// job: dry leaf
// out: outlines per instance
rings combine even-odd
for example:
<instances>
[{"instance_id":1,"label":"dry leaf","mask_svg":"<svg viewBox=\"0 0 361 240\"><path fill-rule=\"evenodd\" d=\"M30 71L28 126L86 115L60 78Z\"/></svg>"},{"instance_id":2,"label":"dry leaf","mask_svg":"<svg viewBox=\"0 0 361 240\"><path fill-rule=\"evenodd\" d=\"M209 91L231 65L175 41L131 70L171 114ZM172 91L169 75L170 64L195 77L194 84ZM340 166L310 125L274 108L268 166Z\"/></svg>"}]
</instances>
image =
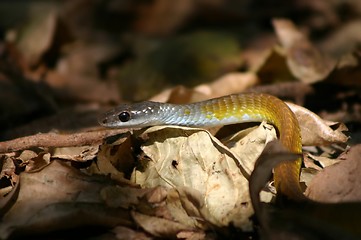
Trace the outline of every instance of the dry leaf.
<instances>
[{"instance_id":1,"label":"dry leaf","mask_svg":"<svg viewBox=\"0 0 361 240\"><path fill-rule=\"evenodd\" d=\"M355 88L359 88L361 84L359 80L361 76L361 66L360 68L361 62L361 56L360 52L356 50L356 51L346 54L340 58L340 60L335 69L327 80L327 82L328 82L332 83L337 85L335 86L344 86L348 87L352 89Z\"/></svg>"},{"instance_id":2,"label":"dry leaf","mask_svg":"<svg viewBox=\"0 0 361 240\"><path fill-rule=\"evenodd\" d=\"M139 229L136 230L138 231L133 230L133 229L122 226L116 226L112 231L115 235L115 239L118 240L153 240L154 238L147 235L146 233L139 231Z\"/></svg>"},{"instance_id":3,"label":"dry leaf","mask_svg":"<svg viewBox=\"0 0 361 240\"><path fill-rule=\"evenodd\" d=\"M32 159L37 157L39 155L33 151L29 150L25 150L19 155L18 160L19 160L25 164Z\"/></svg>"},{"instance_id":4,"label":"dry leaf","mask_svg":"<svg viewBox=\"0 0 361 240\"><path fill-rule=\"evenodd\" d=\"M144 170L136 170L132 177L135 182L145 187L164 186L168 188L175 188L180 194L185 211L194 216L201 217L218 226L225 226L232 222L235 226L250 230L249 218L253 213L249 197L248 182L245 176L249 176L253 168L252 163L256 160L263 148L268 138L273 139L261 132L270 130L261 125L258 131L242 139L240 143L235 140L229 140L228 143L233 145L232 151L227 148L205 130L191 128L173 127L162 126L149 128L140 135L146 141L141 148L149 159L143 160ZM253 155L248 152L252 148L257 149Z\"/></svg>"},{"instance_id":5,"label":"dry leaf","mask_svg":"<svg viewBox=\"0 0 361 240\"><path fill-rule=\"evenodd\" d=\"M163 187L147 188L143 189L114 186L108 186L110 187L103 188L101 192L102 197L108 206L115 208L134 209L137 213L141 214L146 218L138 219L138 221L145 221L144 223L140 223L140 225L144 224L148 224L148 217L150 218L165 219L175 223L181 224L184 231L192 229L203 230L209 229L209 224L207 225L202 219L202 215L196 210L197 214L191 214L191 208L187 202L192 201L193 204L195 200L195 195L185 194L183 190L178 191L175 189L170 189L168 190ZM169 233L165 232L161 234L164 237L169 236Z\"/></svg>"},{"instance_id":6,"label":"dry leaf","mask_svg":"<svg viewBox=\"0 0 361 240\"><path fill-rule=\"evenodd\" d=\"M57 72L53 71L48 71L46 77L46 81L53 89L55 94L58 98L66 100L73 99L80 101L105 103L114 102L119 102L120 100L118 91L115 83L111 81L106 82L102 82L97 78L93 76L90 77L79 74Z\"/></svg>"},{"instance_id":7,"label":"dry leaf","mask_svg":"<svg viewBox=\"0 0 361 240\"><path fill-rule=\"evenodd\" d=\"M39 152L39 153L29 150L25 150L21 152L21 154L17 157L13 157L14 161L16 161L19 167L24 167L25 165L25 171L35 171L39 170L44 167L50 163L50 154L44 151L45 152Z\"/></svg>"},{"instance_id":8,"label":"dry leaf","mask_svg":"<svg viewBox=\"0 0 361 240\"><path fill-rule=\"evenodd\" d=\"M210 215L209 212L202 212L202 210L205 210L204 203L204 199L201 194L197 190L189 188L183 187L179 187L168 190L168 195L166 200L167 204L167 208L169 215L168 219L172 219L177 222L184 224L188 229L190 228L206 230L210 228L210 224L204 220Z\"/></svg>"},{"instance_id":9,"label":"dry leaf","mask_svg":"<svg viewBox=\"0 0 361 240\"><path fill-rule=\"evenodd\" d=\"M162 0L157 0L150 3L142 4L138 4L136 22L134 23L136 30L141 32L144 34L157 34L166 35L172 32L182 24L190 17L196 6L195 2L188 0L179 0L171 2L166 1Z\"/></svg>"},{"instance_id":10,"label":"dry leaf","mask_svg":"<svg viewBox=\"0 0 361 240\"><path fill-rule=\"evenodd\" d=\"M144 196L148 193L154 191L154 189L142 189L129 187L111 186L107 186L107 187L102 188L100 193L102 198L105 202L107 206L114 208L116 208L121 207L125 209L129 209L140 204L140 199L145 197Z\"/></svg>"},{"instance_id":11,"label":"dry leaf","mask_svg":"<svg viewBox=\"0 0 361 240\"><path fill-rule=\"evenodd\" d=\"M6 186L3 182L0 191L0 198L3 197L11 192L18 181L18 176L15 171L16 171L16 167L14 163L13 159L11 156L5 155L1 156L0 154L0 161L2 165L1 167L0 176L0 180L8 183Z\"/></svg>"},{"instance_id":12,"label":"dry leaf","mask_svg":"<svg viewBox=\"0 0 361 240\"><path fill-rule=\"evenodd\" d=\"M176 86L176 87L169 89L167 89L156 95L150 99L150 101L161 102L167 102L179 104L183 104L185 103L201 101L208 98L204 94L196 90L187 88L183 86Z\"/></svg>"},{"instance_id":13,"label":"dry leaf","mask_svg":"<svg viewBox=\"0 0 361 240\"><path fill-rule=\"evenodd\" d=\"M2 223L0 226L0 238L5 239L15 232L20 234L31 234L72 228L86 225L113 226L118 224L123 225L131 225L127 211L119 208L110 208L105 206L100 193L101 189L112 184L108 179L86 175L58 161L54 161L41 171L30 173L22 173L20 176L20 184L16 201L13 205L10 205L7 212L3 214ZM0 206L4 206L3 201L6 199L0 199Z\"/></svg>"},{"instance_id":14,"label":"dry leaf","mask_svg":"<svg viewBox=\"0 0 361 240\"><path fill-rule=\"evenodd\" d=\"M254 205L259 220L262 226L262 234L265 238L272 236L272 239L308 239L316 236L321 239L358 239L361 234L359 227L361 204L356 202L341 204L324 204L317 202L309 202L287 205L280 209L270 205L261 204L258 200ZM251 191L256 191L252 188L258 186L254 184L254 177L258 176L259 180L264 178L263 183L267 182L266 175L270 176L270 172L272 168L272 160L275 163L285 157L290 153L284 153L287 155L274 155L274 158L265 158L263 162L266 168L268 164L268 172L257 172L259 168L258 161L250 180L250 187ZM330 197L330 189L333 188L332 183L328 185L330 178L324 179L323 184L318 185L318 193L323 195L326 198ZM344 186L337 186L340 188L331 190L335 194L342 192L349 192L346 181L339 181ZM358 178L358 184L351 180L351 184L354 185L354 193L359 194L360 182ZM339 170L340 177L347 180L347 174ZM316 185L321 179L316 176L312 182ZM354 154L359 157L361 148ZM257 197L256 192L251 195L253 201L255 194L257 199ZM337 171L329 172L329 177ZM353 173L357 176L357 168ZM338 164L329 167L331 168L336 167ZM259 190L263 185L258 185ZM312 186L305 192L307 193ZM315 173L309 173L311 176ZM314 199L318 201L321 199Z\"/></svg>"},{"instance_id":15,"label":"dry leaf","mask_svg":"<svg viewBox=\"0 0 361 240\"><path fill-rule=\"evenodd\" d=\"M63 54L57 63L55 71L59 74L67 76L63 79L57 79L62 81L60 82L51 82L53 86L59 86L59 84L66 82L70 85L71 84L77 84L71 82L75 80L73 80L72 76L77 75L79 81L87 81L86 79L90 77L97 77L96 80L100 86L99 75L99 66L105 62L118 56L122 53L122 49L119 42L112 41L106 38L102 38L102 40L94 39L91 41L82 41L77 43L70 46L65 50L67 54ZM79 78L82 76L84 78Z\"/></svg>"},{"instance_id":16,"label":"dry leaf","mask_svg":"<svg viewBox=\"0 0 361 240\"><path fill-rule=\"evenodd\" d=\"M10 176L14 174L15 174L16 167L14 163L12 154L9 154L5 155L0 155L1 165L0 179L1 178L6 176Z\"/></svg>"},{"instance_id":17,"label":"dry leaf","mask_svg":"<svg viewBox=\"0 0 361 240\"><path fill-rule=\"evenodd\" d=\"M322 156L316 156L312 154L308 153L308 157L314 161L315 161L324 168L332 165L339 162L341 160L333 159L328 157Z\"/></svg>"},{"instance_id":18,"label":"dry leaf","mask_svg":"<svg viewBox=\"0 0 361 240\"><path fill-rule=\"evenodd\" d=\"M132 146L131 137L127 134L119 137L117 141L111 144L105 144L101 146L99 152L97 156L97 161L93 163L88 172L95 174L110 175L111 178L119 182L128 183L131 183L124 177L130 175L134 167L135 163L131 150Z\"/></svg>"},{"instance_id":19,"label":"dry leaf","mask_svg":"<svg viewBox=\"0 0 361 240\"><path fill-rule=\"evenodd\" d=\"M263 60L259 65L255 66L254 72L256 72L260 80L260 82L268 84L271 83L288 82L294 78L287 65L285 56L281 48L275 47L265 53Z\"/></svg>"},{"instance_id":20,"label":"dry leaf","mask_svg":"<svg viewBox=\"0 0 361 240\"><path fill-rule=\"evenodd\" d=\"M125 177L123 172L118 171L106 157L106 155L102 154L98 156L98 160L97 162L92 164L89 170L90 173L96 174L109 175L111 179L115 180L119 182L125 182L127 181Z\"/></svg>"},{"instance_id":21,"label":"dry leaf","mask_svg":"<svg viewBox=\"0 0 361 240\"><path fill-rule=\"evenodd\" d=\"M178 104L182 104L187 103L201 101L212 98L220 97L226 95L242 92L248 88L255 85L258 81L258 77L253 73L228 73L212 82L208 84L202 84L195 87L191 89L181 86L177 86L173 88L165 90L150 99L150 101L162 102L166 102Z\"/></svg>"},{"instance_id":22,"label":"dry leaf","mask_svg":"<svg viewBox=\"0 0 361 240\"><path fill-rule=\"evenodd\" d=\"M328 145L334 143L345 143L349 138L342 132L348 130L344 124L327 121L320 118L319 116L305 108L296 105L291 103L286 103L295 114L298 121L300 125L302 138L302 144L307 146L311 146L316 145L316 146L323 145ZM338 127L335 130L330 126L334 127Z\"/></svg>"},{"instance_id":23,"label":"dry leaf","mask_svg":"<svg viewBox=\"0 0 361 240\"><path fill-rule=\"evenodd\" d=\"M263 151L266 145L277 138L276 132L273 126L263 122L258 126L254 128L249 128L238 132L232 135L227 138L222 140L223 143L230 148L231 151L239 158L242 165L249 176L253 171L255 162L259 157Z\"/></svg>"},{"instance_id":24,"label":"dry leaf","mask_svg":"<svg viewBox=\"0 0 361 240\"><path fill-rule=\"evenodd\" d=\"M345 54L350 52L357 48L357 46L361 41L361 33L359 30L361 27L361 21L358 19L354 19L356 20L344 22L344 24L340 25L333 33L323 40L321 44L321 48L325 51L332 54L334 56L340 57ZM350 79L343 79L347 81ZM339 84L343 84L341 81Z\"/></svg>"},{"instance_id":25,"label":"dry leaf","mask_svg":"<svg viewBox=\"0 0 361 240\"><path fill-rule=\"evenodd\" d=\"M334 68L336 62L329 57L327 58L322 55L312 44L303 33L300 32L297 28L291 21L283 19L274 19L273 22L274 27L280 41L286 52L287 62L289 68L295 77L306 83L313 83L325 79L330 73Z\"/></svg>"},{"instance_id":26,"label":"dry leaf","mask_svg":"<svg viewBox=\"0 0 361 240\"><path fill-rule=\"evenodd\" d=\"M314 177L320 171L313 168L305 167L307 168L302 168L300 176L300 182L305 184L307 188Z\"/></svg>"},{"instance_id":27,"label":"dry leaf","mask_svg":"<svg viewBox=\"0 0 361 240\"><path fill-rule=\"evenodd\" d=\"M308 196L312 199L323 202L335 203L338 202L352 202L361 201L361 179L360 175L361 167L360 159L361 153L361 145L357 145L350 148L350 149L346 155L346 159L341 161L338 163L331 166L327 167L321 172L316 175L310 184L306 192Z\"/></svg>"},{"instance_id":28,"label":"dry leaf","mask_svg":"<svg viewBox=\"0 0 361 240\"><path fill-rule=\"evenodd\" d=\"M258 128L245 130L223 140L229 149L221 144L206 131L198 129L166 126L152 127L140 133L140 137L145 141L141 148L147 158L142 159L142 165L146 167L134 172L132 179L143 187L164 186L168 188L174 188L178 191L182 204L174 207L174 211L179 213L180 222L185 222L188 217L202 218L209 222L218 226L224 226L232 222L235 226L245 229L249 229L248 217L253 213L250 205L247 182L246 178L252 173L254 163L261 153L268 142L276 138L276 133L271 125L261 124ZM311 139L313 143L317 140L323 139L322 143L338 141L344 141L348 138L339 131L339 139L327 125L328 121L324 121L311 112L300 107L292 105L298 112L302 111L304 119L312 117L317 124L303 120L299 121L305 126L316 125L312 133L319 132L315 139ZM263 199L269 202L273 195L262 194ZM264 181L257 186L264 186ZM172 219L178 219L175 214ZM195 226L200 223L194 222Z\"/></svg>"},{"instance_id":29,"label":"dry leaf","mask_svg":"<svg viewBox=\"0 0 361 240\"><path fill-rule=\"evenodd\" d=\"M256 74L250 72L246 73L239 73L233 72L235 73L229 73L208 84L203 84L195 87L194 90L204 94L208 98L215 98L227 95L236 93L243 92L247 89L257 84L259 80Z\"/></svg>"},{"instance_id":30,"label":"dry leaf","mask_svg":"<svg viewBox=\"0 0 361 240\"><path fill-rule=\"evenodd\" d=\"M230 221L237 221L242 228L249 223L248 217L252 214L252 209L249 204L245 208L241 203L249 202L248 187L248 182L237 165L238 160L236 156L222 144L205 130L191 128L171 127L151 127L143 133L148 140L141 148L150 159L147 163L147 167L144 172L136 171L131 178L144 187L151 187L160 185L170 188L186 187L199 191L205 202L204 207L207 207L216 225L223 226L228 225Z\"/></svg>"},{"instance_id":31,"label":"dry leaf","mask_svg":"<svg viewBox=\"0 0 361 240\"><path fill-rule=\"evenodd\" d=\"M68 30L63 23L59 18L57 13L53 10L49 10L44 14L32 19L31 21L21 33L18 42L18 46L25 59L27 60L29 64L33 66L39 63L41 59L45 55L47 51L51 50L51 47L55 46L55 39L57 42L58 46L67 42L71 39L71 37Z\"/></svg>"},{"instance_id":32,"label":"dry leaf","mask_svg":"<svg viewBox=\"0 0 361 240\"><path fill-rule=\"evenodd\" d=\"M188 228L184 225L173 221L162 218L153 217L153 216L146 215L133 211L131 215L138 225L144 229L146 231L154 236L158 237L167 238L173 238L180 232L186 230L193 230Z\"/></svg>"},{"instance_id":33,"label":"dry leaf","mask_svg":"<svg viewBox=\"0 0 361 240\"><path fill-rule=\"evenodd\" d=\"M45 81L52 87L57 98L68 101L72 99L83 101L102 103L118 102L120 101L118 89L115 81L100 81L99 70L99 66L121 54L121 48L118 42L116 43L103 39L102 41L96 40L89 42L83 42L72 45L68 47L66 54L63 54L61 59L59 59L55 70L48 70L46 74Z\"/></svg>"},{"instance_id":34,"label":"dry leaf","mask_svg":"<svg viewBox=\"0 0 361 240\"><path fill-rule=\"evenodd\" d=\"M79 162L83 162L91 160L95 158L98 152L99 147L97 146L83 146L79 147L61 147L55 148L51 151L53 159L54 158L77 161Z\"/></svg>"},{"instance_id":35,"label":"dry leaf","mask_svg":"<svg viewBox=\"0 0 361 240\"><path fill-rule=\"evenodd\" d=\"M45 151L44 152L40 152L36 157L32 159L26 164L25 171L36 171L41 169L46 166L50 163L51 155L51 154Z\"/></svg>"},{"instance_id":36,"label":"dry leaf","mask_svg":"<svg viewBox=\"0 0 361 240\"><path fill-rule=\"evenodd\" d=\"M213 236L213 238L211 236L207 236L204 232L190 231L182 231L177 234L177 238L181 239L194 240L201 240L205 239L212 240L210 239L216 239L216 236Z\"/></svg>"}]
</instances>

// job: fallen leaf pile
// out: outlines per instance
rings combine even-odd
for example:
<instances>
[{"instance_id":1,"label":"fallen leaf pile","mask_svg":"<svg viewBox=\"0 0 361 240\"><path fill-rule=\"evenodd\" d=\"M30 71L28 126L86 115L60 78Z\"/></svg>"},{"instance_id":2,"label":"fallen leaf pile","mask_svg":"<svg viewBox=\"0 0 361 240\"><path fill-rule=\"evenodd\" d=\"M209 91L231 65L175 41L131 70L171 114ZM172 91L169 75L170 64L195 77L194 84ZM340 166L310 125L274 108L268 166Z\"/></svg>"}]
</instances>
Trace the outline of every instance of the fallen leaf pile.
<instances>
[{"instance_id":1,"label":"fallen leaf pile","mask_svg":"<svg viewBox=\"0 0 361 240\"><path fill-rule=\"evenodd\" d=\"M313 1L290 1L290 12L283 14L283 9L266 8L258 17L252 3L228 1L176 1L172 4L159 0L142 2L90 1L77 1L56 4L34 5L34 15L22 29L8 24L0 48L0 239L31 237L49 238L150 239L356 239L361 237L359 225L361 213L360 145L361 97L360 91L361 63L359 30L360 22L355 16L361 16L361 5L351 1L342 4L338 1L317 4ZM157 126L141 129L105 129L97 124L98 115L118 103L142 100L184 104L241 92L264 92L282 98L295 114L301 129L304 162L301 170L300 183L309 201L300 202L286 201L278 196L272 180L273 169L282 162L291 161L301 155L287 151L277 139L279 131L266 122L238 124L205 129L174 126ZM269 30L239 25L243 22L262 22L268 18ZM309 11L301 22L273 16L298 14ZM348 12L348 22L343 24L341 9ZM229 26L220 32L215 26ZM6 15L0 4L0 15ZM248 9L254 17L251 21Z\"/></svg>"}]
</instances>

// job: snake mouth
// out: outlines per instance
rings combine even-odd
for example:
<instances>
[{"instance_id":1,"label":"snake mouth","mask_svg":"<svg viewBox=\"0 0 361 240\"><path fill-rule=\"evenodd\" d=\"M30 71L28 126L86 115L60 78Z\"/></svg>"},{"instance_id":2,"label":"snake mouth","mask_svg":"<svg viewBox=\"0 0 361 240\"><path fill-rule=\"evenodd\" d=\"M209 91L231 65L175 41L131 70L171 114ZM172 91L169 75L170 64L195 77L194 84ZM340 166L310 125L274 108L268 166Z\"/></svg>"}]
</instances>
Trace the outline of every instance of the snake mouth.
<instances>
[{"instance_id":1,"label":"snake mouth","mask_svg":"<svg viewBox=\"0 0 361 240\"><path fill-rule=\"evenodd\" d=\"M114 112L115 111L110 111L103 113L99 115L97 120L100 125L106 127L117 127L115 123L117 122L113 120Z\"/></svg>"},{"instance_id":2,"label":"snake mouth","mask_svg":"<svg viewBox=\"0 0 361 240\"><path fill-rule=\"evenodd\" d=\"M108 119L109 118L103 118L99 117L98 119L98 123L103 126L108 126L110 122Z\"/></svg>"},{"instance_id":3,"label":"snake mouth","mask_svg":"<svg viewBox=\"0 0 361 240\"><path fill-rule=\"evenodd\" d=\"M111 120L110 122L108 118L100 117L98 119L98 123L102 126L108 127L112 127Z\"/></svg>"}]
</instances>

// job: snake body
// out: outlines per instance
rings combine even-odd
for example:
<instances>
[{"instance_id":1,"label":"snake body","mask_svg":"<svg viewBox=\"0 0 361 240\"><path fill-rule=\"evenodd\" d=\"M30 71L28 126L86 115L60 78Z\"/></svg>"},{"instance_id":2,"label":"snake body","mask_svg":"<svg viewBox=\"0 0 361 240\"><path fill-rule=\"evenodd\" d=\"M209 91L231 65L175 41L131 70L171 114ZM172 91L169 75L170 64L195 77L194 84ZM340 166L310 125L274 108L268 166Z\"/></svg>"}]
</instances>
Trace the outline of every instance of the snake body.
<instances>
[{"instance_id":1,"label":"snake body","mask_svg":"<svg viewBox=\"0 0 361 240\"><path fill-rule=\"evenodd\" d=\"M100 116L99 123L105 127L118 128L138 128L157 125L176 125L196 127L210 127L247 122L257 122L266 121L275 126L277 130L281 143L289 150L294 153L302 153L302 146L300 128L297 120L294 114L283 101L271 95L259 93L247 93L243 94L236 94L194 103L179 105L175 104L152 102L145 102L130 104L123 104ZM302 159L300 158L293 161L282 163L275 168L274 173L275 184L277 192L293 200L299 200L304 198L299 181L300 170Z\"/></svg>"}]
</instances>

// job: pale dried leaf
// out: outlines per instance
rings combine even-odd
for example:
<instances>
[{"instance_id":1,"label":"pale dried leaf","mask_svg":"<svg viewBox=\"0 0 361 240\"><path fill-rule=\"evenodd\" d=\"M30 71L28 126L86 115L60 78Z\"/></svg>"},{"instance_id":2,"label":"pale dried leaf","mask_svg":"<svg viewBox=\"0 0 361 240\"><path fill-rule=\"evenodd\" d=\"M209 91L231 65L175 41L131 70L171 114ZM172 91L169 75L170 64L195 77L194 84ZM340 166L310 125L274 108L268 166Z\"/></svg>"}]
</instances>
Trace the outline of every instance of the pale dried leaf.
<instances>
[{"instance_id":1,"label":"pale dried leaf","mask_svg":"<svg viewBox=\"0 0 361 240\"><path fill-rule=\"evenodd\" d=\"M151 203L152 204L159 204L165 201L167 198L168 191L165 188L161 187L157 187L151 191L147 192L145 197L146 197L147 202Z\"/></svg>"},{"instance_id":2,"label":"pale dried leaf","mask_svg":"<svg viewBox=\"0 0 361 240\"><path fill-rule=\"evenodd\" d=\"M346 159L341 161L338 163L325 168L325 169L317 174L312 181L306 191L306 193L310 198L318 201L325 202L333 203L340 202L361 201L361 179L360 175L361 167L360 159L361 151L361 145L357 145L350 148L350 149L346 155Z\"/></svg>"},{"instance_id":3,"label":"pale dried leaf","mask_svg":"<svg viewBox=\"0 0 361 240\"><path fill-rule=\"evenodd\" d=\"M95 174L110 175L111 178L119 182L130 184L130 182L123 176L130 174L134 167L134 158L132 154L132 149L133 145L129 134L127 133L116 136L119 138L116 141L110 144L104 144L100 147L99 152L97 156L97 161L93 163L88 172Z\"/></svg>"},{"instance_id":4,"label":"pale dried leaf","mask_svg":"<svg viewBox=\"0 0 361 240\"><path fill-rule=\"evenodd\" d=\"M90 173L97 174L108 175L113 179L120 182L125 182L126 180L124 176L124 173L120 171L113 165L111 160L118 157L118 151L114 152L117 154L112 154L113 152L113 146L104 145L100 147L100 149L99 153L97 157L97 161L92 164L89 170Z\"/></svg>"},{"instance_id":5,"label":"pale dried leaf","mask_svg":"<svg viewBox=\"0 0 361 240\"><path fill-rule=\"evenodd\" d=\"M202 229L206 230L210 228L209 219L213 219L213 217L208 210L207 206L205 204L203 196L198 190L186 187L178 187L177 189L173 189L169 191L171 193L167 199L168 208L173 217L176 221L193 228ZM208 221L204 221L205 218ZM216 220L211 222L217 222Z\"/></svg>"},{"instance_id":6,"label":"pale dried leaf","mask_svg":"<svg viewBox=\"0 0 361 240\"><path fill-rule=\"evenodd\" d=\"M318 171L322 170L322 167L316 164L314 160L309 153L308 153L304 155L303 162L304 166L309 169L314 169Z\"/></svg>"},{"instance_id":7,"label":"pale dried leaf","mask_svg":"<svg viewBox=\"0 0 361 240\"><path fill-rule=\"evenodd\" d=\"M182 231L177 234L177 238L181 239L192 240L201 240L206 239L210 240L211 238L204 233L205 232L189 231ZM215 235L213 239L217 239L215 237Z\"/></svg>"},{"instance_id":8,"label":"pale dried leaf","mask_svg":"<svg viewBox=\"0 0 361 240\"><path fill-rule=\"evenodd\" d=\"M235 225L244 228L249 228L249 218L253 213L250 202L248 191L248 181L241 172L247 175L242 168L238 158L227 148L205 130L191 128L171 127L163 127L151 127L144 132L146 141L142 147L143 152L151 159L146 162L147 166L144 172L136 171L131 178L137 183L145 187L151 187L160 185L171 188L187 187L199 191L212 218L207 220L217 221L213 223L220 226L226 226L232 221Z\"/></svg>"},{"instance_id":9,"label":"pale dried leaf","mask_svg":"<svg viewBox=\"0 0 361 240\"><path fill-rule=\"evenodd\" d=\"M21 153L18 157L14 157L14 159L19 162L17 163L21 166L25 166L25 170L28 171L36 171L42 168L50 163L50 154L46 152L42 152L38 153L30 150L25 150L21 152Z\"/></svg>"},{"instance_id":10,"label":"pale dried leaf","mask_svg":"<svg viewBox=\"0 0 361 240\"><path fill-rule=\"evenodd\" d=\"M288 66L294 76L306 83L313 83L325 79L329 75L336 65L336 61L332 60L331 58L327 58L322 55L319 50L314 47L313 45L302 32L300 32L297 28L291 21L283 19L273 19L273 25L277 34L279 39L286 51L287 61Z\"/></svg>"},{"instance_id":11,"label":"pale dried leaf","mask_svg":"<svg viewBox=\"0 0 361 240\"><path fill-rule=\"evenodd\" d=\"M50 162L51 154L44 151L45 152L41 152L34 158L33 158L26 163L25 171L36 171L40 170L44 167L48 165Z\"/></svg>"},{"instance_id":12,"label":"pale dried leaf","mask_svg":"<svg viewBox=\"0 0 361 240\"><path fill-rule=\"evenodd\" d=\"M229 147L231 151L237 155L242 165L249 175L252 173L256 161L259 157L268 143L278 138L275 130L273 126L264 122L257 127L253 128L249 128L238 132L226 139L222 141L225 145Z\"/></svg>"},{"instance_id":13,"label":"pale dried leaf","mask_svg":"<svg viewBox=\"0 0 361 240\"><path fill-rule=\"evenodd\" d=\"M292 21L284 19L273 19L272 22L279 40L284 48L287 49L292 48L297 42L306 40L307 42L307 37L300 31L297 28L293 23Z\"/></svg>"},{"instance_id":14,"label":"pale dried leaf","mask_svg":"<svg viewBox=\"0 0 361 240\"><path fill-rule=\"evenodd\" d=\"M78 147L61 147L55 148L51 151L53 159L54 158L69 160L80 162L83 162L91 160L95 158L95 157L98 152L99 147L97 146L82 146Z\"/></svg>"},{"instance_id":15,"label":"pale dried leaf","mask_svg":"<svg viewBox=\"0 0 361 240\"><path fill-rule=\"evenodd\" d=\"M11 176L14 174L15 174L16 167L14 163L13 158L6 155L2 156L0 156L1 164L2 165L1 167L0 178L2 178L6 176L10 177Z\"/></svg>"},{"instance_id":16,"label":"pale dried leaf","mask_svg":"<svg viewBox=\"0 0 361 240\"><path fill-rule=\"evenodd\" d=\"M319 171L313 168L302 168L301 171L300 178L300 182L304 183L307 187L311 184L310 183L315 176L316 176Z\"/></svg>"},{"instance_id":17,"label":"pale dried leaf","mask_svg":"<svg viewBox=\"0 0 361 240\"><path fill-rule=\"evenodd\" d=\"M129 209L131 207L140 213L151 216L167 219L184 225L184 229L208 229L209 227L205 222L199 213L198 209L193 212L187 201L192 203L197 202L199 194L189 194L189 193L196 190L188 189L188 194L182 194L186 192L181 189L166 189L163 187L147 188L143 189L135 188L129 188L109 187L101 191L102 196L108 205L112 207L121 207Z\"/></svg>"},{"instance_id":18,"label":"pale dried leaf","mask_svg":"<svg viewBox=\"0 0 361 240\"><path fill-rule=\"evenodd\" d=\"M29 150L25 150L18 156L20 157L16 158L24 163L26 163L32 159L37 157L39 155L33 151Z\"/></svg>"},{"instance_id":19,"label":"pale dried leaf","mask_svg":"<svg viewBox=\"0 0 361 240\"><path fill-rule=\"evenodd\" d=\"M171 219L186 226L187 229L193 228L196 229L208 229L200 213L198 208L193 208L193 200L197 198L191 198L195 196L194 195L190 198L192 201L189 200L189 195L183 193L187 192L184 191L180 188L176 189L168 189L165 201L166 201L166 205L162 208L162 204L157 203L158 209L154 215L159 217L161 216L167 219ZM192 191L192 189L186 189L190 191ZM197 197L201 195L198 193Z\"/></svg>"},{"instance_id":20,"label":"pale dried leaf","mask_svg":"<svg viewBox=\"0 0 361 240\"><path fill-rule=\"evenodd\" d=\"M0 154L0 161L2 165L1 168L0 175L0 179L5 179L9 180L9 185L7 185L3 184L0 189L0 199L5 196L11 192L18 181L18 176L15 171L16 171L16 167L12 157L7 155L6 155L1 156ZM0 213L1 215L1 210Z\"/></svg>"},{"instance_id":21,"label":"pale dried leaf","mask_svg":"<svg viewBox=\"0 0 361 240\"><path fill-rule=\"evenodd\" d=\"M136 223L147 232L153 235L153 236L165 238L174 238L180 231L189 230L194 230L188 228L184 225L170 220L165 219L142 214L138 212L132 211L131 214Z\"/></svg>"},{"instance_id":22,"label":"pale dried leaf","mask_svg":"<svg viewBox=\"0 0 361 240\"><path fill-rule=\"evenodd\" d=\"M163 187L156 187L156 188L132 190L135 194L134 194L138 199L134 198L133 201L130 201L132 206L139 212L146 215L162 218L174 221L180 223L184 225L184 229L208 229L204 226L201 225L202 221L197 222L200 218L196 216L188 216L184 208L187 208L180 201L180 197L176 190L174 189L167 190ZM116 194L107 194L108 202L115 206L119 205L118 204L117 200L121 201L127 197ZM156 199L152 199L154 194L159 195L158 192L162 192L162 197L157 201L153 201ZM115 199L111 198L115 195ZM126 202L128 205L130 204Z\"/></svg>"},{"instance_id":23,"label":"pale dried leaf","mask_svg":"<svg viewBox=\"0 0 361 240\"><path fill-rule=\"evenodd\" d=\"M142 218L137 220L144 221L141 224L149 225L148 219L162 219L171 225L174 223L182 230L197 229L208 229L204 226L202 226L202 220L198 224L197 219L200 219L200 215L188 215L186 211L188 206L184 206L184 201L181 202L181 195L174 189L167 190L163 187L147 188L142 189L116 186L109 186L101 190L101 195L107 205L113 208L121 207L125 209L130 209L132 208L137 210L137 214L141 214ZM153 231L162 231L162 233L155 233L163 236L170 236L176 233L170 233L162 225L150 231L146 227L145 230L153 235Z\"/></svg>"},{"instance_id":24,"label":"pale dried leaf","mask_svg":"<svg viewBox=\"0 0 361 240\"><path fill-rule=\"evenodd\" d=\"M341 131L345 131L346 129L345 125L338 123L323 120L319 116L303 107L290 103L286 103L295 114L300 125L302 138L302 145L328 145L334 143L345 143L349 138ZM337 126L338 128L334 130L330 126Z\"/></svg>"}]
</instances>

